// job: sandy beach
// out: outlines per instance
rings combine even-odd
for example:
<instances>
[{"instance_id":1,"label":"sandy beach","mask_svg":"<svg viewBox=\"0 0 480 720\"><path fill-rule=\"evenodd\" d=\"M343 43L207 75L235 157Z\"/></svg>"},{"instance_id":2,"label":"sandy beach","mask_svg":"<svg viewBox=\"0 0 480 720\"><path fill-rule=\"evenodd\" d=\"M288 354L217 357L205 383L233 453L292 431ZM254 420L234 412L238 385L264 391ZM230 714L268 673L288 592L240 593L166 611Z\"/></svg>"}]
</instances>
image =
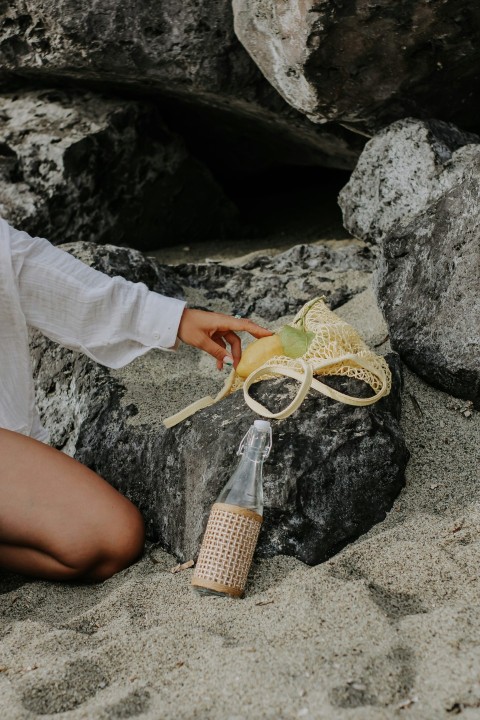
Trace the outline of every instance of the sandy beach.
<instances>
[{"instance_id":1,"label":"sandy beach","mask_svg":"<svg viewBox=\"0 0 480 720\"><path fill-rule=\"evenodd\" d=\"M284 556L254 562L244 600L198 597L190 590L191 569L172 574L176 559L157 547L149 546L142 561L100 585L81 586L34 581L8 574L0 574L0 717L4 720L29 720L36 717L111 720L117 718L242 720L246 718L290 719L299 718L375 720L405 717L421 720L438 720L460 714L465 720L480 718L480 522L479 461L480 417L467 403L434 389L406 369L402 425L411 454L406 485L386 519L326 563L313 568ZM388 333L369 289L342 307L339 313L359 328L368 342L378 344Z\"/></svg>"}]
</instances>

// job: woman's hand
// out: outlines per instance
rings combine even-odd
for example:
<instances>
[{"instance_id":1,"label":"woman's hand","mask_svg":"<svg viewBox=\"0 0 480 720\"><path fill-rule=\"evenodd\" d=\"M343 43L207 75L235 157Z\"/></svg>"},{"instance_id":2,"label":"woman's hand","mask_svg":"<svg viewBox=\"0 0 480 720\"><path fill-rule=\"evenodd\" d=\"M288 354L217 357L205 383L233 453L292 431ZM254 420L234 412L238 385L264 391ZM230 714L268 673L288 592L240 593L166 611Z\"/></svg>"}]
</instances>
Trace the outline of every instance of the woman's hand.
<instances>
[{"instance_id":1,"label":"woman's hand","mask_svg":"<svg viewBox=\"0 0 480 720\"><path fill-rule=\"evenodd\" d=\"M236 368L241 358L241 342L236 332L246 331L256 338L271 336L272 332L247 319L239 319L219 313L187 308L183 312L178 331L178 337L185 343L203 350L211 355L216 359L217 369L222 370L224 361ZM231 350L230 354L227 350L227 342Z\"/></svg>"}]
</instances>

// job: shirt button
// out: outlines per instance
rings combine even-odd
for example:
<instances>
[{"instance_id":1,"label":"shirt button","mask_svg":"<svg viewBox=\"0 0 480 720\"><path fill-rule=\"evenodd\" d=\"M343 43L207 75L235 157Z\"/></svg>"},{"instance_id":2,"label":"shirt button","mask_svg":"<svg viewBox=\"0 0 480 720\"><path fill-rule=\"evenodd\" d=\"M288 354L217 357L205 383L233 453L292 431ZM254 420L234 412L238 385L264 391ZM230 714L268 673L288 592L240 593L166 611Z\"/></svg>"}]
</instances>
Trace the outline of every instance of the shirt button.
<instances>
[{"instance_id":1,"label":"shirt button","mask_svg":"<svg viewBox=\"0 0 480 720\"><path fill-rule=\"evenodd\" d=\"M156 341L157 340L160 338L160 333L156 332L153 333L153 337Z\"/></svg>"}]
</instances>

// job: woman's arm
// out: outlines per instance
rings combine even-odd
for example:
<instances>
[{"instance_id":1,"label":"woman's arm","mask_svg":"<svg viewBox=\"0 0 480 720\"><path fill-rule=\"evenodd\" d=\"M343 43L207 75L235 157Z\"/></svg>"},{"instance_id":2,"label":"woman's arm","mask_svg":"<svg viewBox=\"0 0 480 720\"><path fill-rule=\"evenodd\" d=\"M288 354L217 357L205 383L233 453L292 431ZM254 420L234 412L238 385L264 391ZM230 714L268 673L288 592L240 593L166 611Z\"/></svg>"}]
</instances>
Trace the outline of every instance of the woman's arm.
<instances>
[{"instance_id":1,"label":"woman's arm","mask_svg":"<svg viewBox=\"0 0 480 720\"><path fill-rule=\"evenodd\" d=\"M210 354L216 359L218 368L222 368L224 358L231 357L236 367L241 357L241 343L234 331L246 331L256 337L263 337L272 333L247 319L238 319L227 315L186 308L185 302L150 291L143 283L133 283L121 277L110 277L90 267L44 239L10 228L10 240L13 269L19 291L20 301L27 323L63 346L82 352L98 362L112 368L122 367L151 348L176 349L179 339ZM231 353L226 350L230 344Z\"/></svg>"},{"instance_id":2,"label":"woman's arm","mask_svg":"<svg viewBox=\"0 0 480 720\"><path fill-rule=\"evenodd\" d=\"M49 338L68 348L80 351L100 363L113 368L121 367L152 348L173 349L178 342L177 333L185 302L150 291L143 283L133 283L121 277L110 277L94 269L43 239L10 228L10 237L12 264L19 292L21 306L28 325L38 329Z\"/></svg>"}]
</instances>

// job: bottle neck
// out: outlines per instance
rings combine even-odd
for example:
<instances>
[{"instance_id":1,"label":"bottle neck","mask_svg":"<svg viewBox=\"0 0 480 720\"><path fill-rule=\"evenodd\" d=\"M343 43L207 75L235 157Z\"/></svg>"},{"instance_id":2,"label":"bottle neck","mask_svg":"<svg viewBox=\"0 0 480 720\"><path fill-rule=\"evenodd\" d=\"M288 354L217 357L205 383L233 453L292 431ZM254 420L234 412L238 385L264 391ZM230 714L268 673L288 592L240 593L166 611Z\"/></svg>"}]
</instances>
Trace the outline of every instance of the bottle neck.
<instances>
[{"instance_id":1,"label":"bottle neck","mask_svg":"<svg viewBox=\"0 0 480 720\"><path fill-rule=\"evenodd\" d=\"M263 472L264 457L263 452L256 449L249 448L245 450L240 458L236 468L232 476L232 479L238 477L249 478L250 482L254 477L256 481L261 481Z\"/></svg>"},{"instance_id":2,"label":"bottle neck","mask_svg":"<svg viewBox=\"0 0 480 720\"><path fill-rule=\"evenodd\" d=\"M265 451L250 447L245 449L243 453L239 462L239 465L243 463L250 463L252 462L262 467L265 459L264 452Z\"/></svg>"},{"instance_id":3,"label":"bottle neck","mask_svg":"<svg viewBox=\"0 0 480 720\"><path fill-rule=\"evenodd\" d=\"M246 435L239 448L240 460L230 479L218 497L217 502L225 503L239 506L253 510L259 514L263 515L263 481L262 474L263 464L269 449L269 434L261 432L252 427Z\"/></svg>"}]
</instances>

